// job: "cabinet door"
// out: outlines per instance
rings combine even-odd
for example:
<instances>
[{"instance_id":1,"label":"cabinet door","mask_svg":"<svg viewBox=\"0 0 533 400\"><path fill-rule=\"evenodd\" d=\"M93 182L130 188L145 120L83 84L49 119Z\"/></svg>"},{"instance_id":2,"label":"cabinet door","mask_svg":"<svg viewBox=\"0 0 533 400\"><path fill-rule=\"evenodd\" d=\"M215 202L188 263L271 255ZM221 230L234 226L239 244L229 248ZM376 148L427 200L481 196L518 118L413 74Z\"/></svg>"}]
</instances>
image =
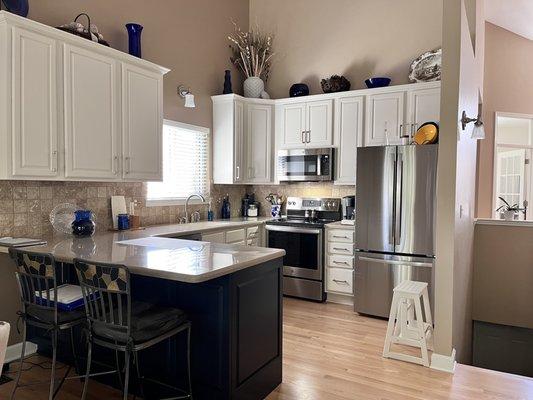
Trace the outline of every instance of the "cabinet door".
<instances>
[{"instance_id":1,"label":"cabinet door","mask_svg":"<svg viewBox=\"0 0 533 400\"><path fill-rule=\"evenodd\" d=\"M115 60L74 46L65 45L64 50L65 130L65 146L66 150L65 169L65 176L71 178L90 178L107 179L118 178L118 99L117 64Z\"/></svg>"},{"instance_id":2,"label":"cabinet door","mask_svg":"<svg viewBox=\"0 0 533 400\"><path fill-rule=\"evenodd\" d=\"M261 105L247 104L247 126L245 138L246 146L247 150L246 154L247 176L247 182L252 183L270 183L271 179L271 158L272 136L272 107L267 105Z\"/></svg>"},{"instance_id":3,"label":"cabinet door","mask_svg":"<svg viewBox=\"0 0 533 400\"><path fill-rule=\"evenodd\" d=\"M225 236L225 232L216 232L218 233L204 234L202 236L202 241L204 242L217 243L226 243Z\"/></svg>"},{"instance_id":4,"label":"cabinet door","mask_svg":"<svg viewBox=\"0 0 533 400\"><path fill-rule=\"evenodd\" d=\"M401 143L401 136L406 133L403 132L404 117L404 102L405 92L393 92L367 96L366 101L366 117L365 146L397 145Z\"/></svg>"},{"instance_id":5,"label":"cabinet door","mask_svg":"<svg viewBox=\"0 0 533 400\"><path fill-rule=\"evenodd\" d=\"M410 133L412 136L421 125L427 122L440 122L440 94L441 92L439 88L433 88L431 89L424 89L409 91L408 94L408 111L409 125Z\"/></svg>"},{"instance_id":6,"label":"cabinet door","mask_svg":"<svg viewBox=\"0 0 533 400\"><path fill-rule=\"evenodd\" d=\"M336 114L336 133L337 137L336 141L338 146L336 158L336 164L337 166L335 183L339 184L352 185L356 185L356 165L357 147L362 145L363 127L363 97L355 97L353 98L342 98L337 101Z\"/></svg>"},{"instance_id":7,"label":"cabinet door","mask_svg":"<svg viewBox=\"0 0 533 400\"><path fill-rule=\"evenodd\" d=\"M325 147L332 146L333 142L333 104L332 100L321 101L311 102L307 104L307 133L306 146L311 147Z\"/></svg>"},{"instance_id":8,"label":"cabinet door","mask_svg":"<svg viewBox=\"0 0 533 400\"><path fill-rule=\"evenodd\" d=\"M57 85L56 44L55 40L18 28L13 28L12 45L13 52L12 69L13 73L12 120L12 176L24 176L53 177L58 175L58 153L57 149L58 129Z\"/></svg>"},{"instance_id":9,"label":"cabinet door","mask_svg":"<svg viewBox=\"0 0 533 400\"><path fill-rule=\"evenodd\" d=\"M305 146L305 141L304 137L306 129L306 104L304 103L298 104L282 105L282 143L281 148L301 148Z\"/></svg>"},{"instance_id":10,"label":"cabinet door","mask_svg":"<svg viewBox=\"0 0 533 400\"><path fill-rule=\"evenodd\" d=\"M234 136L233 140L234 144L234 152L233 169L234 183L243 183L245 179L244 162L244 104L237 100L234 105L234 130L233 134ZM219 151L217 148L215 151Z\"/></svg>"},{"instance_id":11,"label":"cabinet door","mask_svg":"<svg viewBox=\"0 0 533 400\"><path fill-rule=\"evenodd\" d=\"M123 161L123 175L124 179L162 181L162 137L163 115L163 78L161 74L146 71L137 67L122 63L122 99L123 115L122 119Z\"/></svg>"}]
</instances>

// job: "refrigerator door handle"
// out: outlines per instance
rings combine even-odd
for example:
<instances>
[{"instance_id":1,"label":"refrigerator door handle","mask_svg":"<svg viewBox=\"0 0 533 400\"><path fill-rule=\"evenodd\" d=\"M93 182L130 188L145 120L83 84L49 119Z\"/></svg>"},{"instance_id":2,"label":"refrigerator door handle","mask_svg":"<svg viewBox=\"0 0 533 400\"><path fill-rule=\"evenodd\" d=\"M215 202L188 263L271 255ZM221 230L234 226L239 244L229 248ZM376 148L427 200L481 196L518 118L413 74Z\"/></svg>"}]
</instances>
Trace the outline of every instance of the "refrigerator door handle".
<instances>
[{"instance_id":1,"label":"refrigerator door handle","mask_svg":"<svg viewBox=\"0 0 533 400\"><path fill-rule=\"evenodd\" d=\"M432 268L434 263L422 262L406 261L386 259L366 257L364 256L360 256L358 260L372 262L383 264L394 265L403 265L419 267L425 267Z\"/></svg>"},{"instance_id":2,"label":"refrigerator door handle","mask_svg":"<svg viewBox=\"0 0 533 400\"><path fill-rule=\"evenodd\" d=\"M403 206L403 202L404 168L404 163L402 150L398 149L398 156L396 174L396 187L395 200L396 204L395 211L395 231L394 235L395 239L395 244L398 245L400 244L402 236L402 224Z\"/></svg>"},{"instance_id":3,"label":"refrigerator door handle","mask_svg":"<svg viewBox=\"0 0 533 400\"><path fill-rule=\"evenodd\" d=\"M396 170L397 168L396 153L391 153L392 169L393 172L392 177L392 197L390 202L391 206L391 210L389 226L389 244L393 246L395 245L395 210L396 188Z\"/></svg>"}]
</instances>

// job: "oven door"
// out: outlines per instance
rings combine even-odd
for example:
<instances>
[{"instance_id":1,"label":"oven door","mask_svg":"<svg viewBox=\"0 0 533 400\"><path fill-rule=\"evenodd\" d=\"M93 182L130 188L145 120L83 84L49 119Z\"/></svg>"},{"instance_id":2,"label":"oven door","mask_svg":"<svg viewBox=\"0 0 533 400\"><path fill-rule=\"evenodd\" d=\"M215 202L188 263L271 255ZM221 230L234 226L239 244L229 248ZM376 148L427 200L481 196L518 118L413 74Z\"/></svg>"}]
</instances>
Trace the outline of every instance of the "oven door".
<instances>
[{"instance_id":1,"label":"oven door","mask_svg":"<svg viewBox=\"0 0 533 400\"><path fill-rule=\"evenodd\" d=\"M332 149L300 149L296 150L280 150L278 154L278 177L280 181L328 181L332 180Z\"/></svg>"},{"instance_id":2,"label":"oven door","mask_svg":"<svg viewBox=\"0 0 533 400\"><path fill-rule=\"evenodd\" d=\"M321 281L323 277L323 229L303 228L290 226L270 225L266 225L267 239L267 244L269 248L285 249L286 253L283 261L284 265L284 275L294 277L317 280Z\"/></svg>"}]
</instances>

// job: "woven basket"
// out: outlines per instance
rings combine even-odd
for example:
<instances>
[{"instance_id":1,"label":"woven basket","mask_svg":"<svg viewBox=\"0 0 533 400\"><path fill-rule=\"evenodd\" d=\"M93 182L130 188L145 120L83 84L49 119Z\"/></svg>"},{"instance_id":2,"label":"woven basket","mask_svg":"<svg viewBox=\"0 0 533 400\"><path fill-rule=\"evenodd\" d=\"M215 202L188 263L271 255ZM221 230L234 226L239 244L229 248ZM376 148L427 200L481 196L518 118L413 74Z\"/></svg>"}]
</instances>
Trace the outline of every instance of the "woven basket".
<instances>
[{"instance_id":1,"label":"woven basket","mask_svg":"<svg viewBox=\"0 0 533 400\"><path fill-rule=\"evenodd\" d=\"M64 31L89 40L94 41L92 35L90 31L91 26L91 20L89 15L85 13L81 13L73 20L77 23L79 18L85 16L88 23L86 29L80 32L80 31L66 27L57 27L57 29ZM96 36L98 43L109 47L108 42L102 39L100 39Z\"/></svg>"}]
</instances>

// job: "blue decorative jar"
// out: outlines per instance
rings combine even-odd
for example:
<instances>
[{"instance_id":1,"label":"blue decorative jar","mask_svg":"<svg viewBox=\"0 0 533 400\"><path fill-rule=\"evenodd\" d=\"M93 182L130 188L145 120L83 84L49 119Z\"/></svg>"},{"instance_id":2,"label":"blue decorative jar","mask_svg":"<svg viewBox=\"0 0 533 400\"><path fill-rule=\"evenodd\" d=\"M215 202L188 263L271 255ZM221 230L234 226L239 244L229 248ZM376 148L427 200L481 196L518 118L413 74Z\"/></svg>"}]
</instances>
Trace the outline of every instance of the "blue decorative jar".
<instances>
[{"instance_id":1,"label":"blue decorative jar","mask_svg":"<svg viewBox=\"0 0 533 400\"><path fill-rule=\"evenodd\" d=\"M290 97L295 97L308 96L310 92L309 89L308 85L307 85L303 83L296 83L291 86L290 91Z\"/></svg>"},{"instance_id":2,"label":"blue decorative jar","mask_svg":"<svg viewBox=\"0 0 533 400\"><path fill-rule=\"evenodd\" d=\"M133 23L126 24L126 28L128 32L129 38L129 54L142 59L141 42L141 37L143 26L139 24Z\"/></svg>"},{"instance_id":3,"label":"blue decorative jar","mask_svg":"<svg viewBox=\"0 0 533 400\"><path fill-rule=\"evenodd\" d=\"M92 218L94 216L90 210L76 210L75 213L75 219L72 224L72 232L74 236L81 237L91 236L95 230L95 223Z\"/></svg>"}]
</instances>

